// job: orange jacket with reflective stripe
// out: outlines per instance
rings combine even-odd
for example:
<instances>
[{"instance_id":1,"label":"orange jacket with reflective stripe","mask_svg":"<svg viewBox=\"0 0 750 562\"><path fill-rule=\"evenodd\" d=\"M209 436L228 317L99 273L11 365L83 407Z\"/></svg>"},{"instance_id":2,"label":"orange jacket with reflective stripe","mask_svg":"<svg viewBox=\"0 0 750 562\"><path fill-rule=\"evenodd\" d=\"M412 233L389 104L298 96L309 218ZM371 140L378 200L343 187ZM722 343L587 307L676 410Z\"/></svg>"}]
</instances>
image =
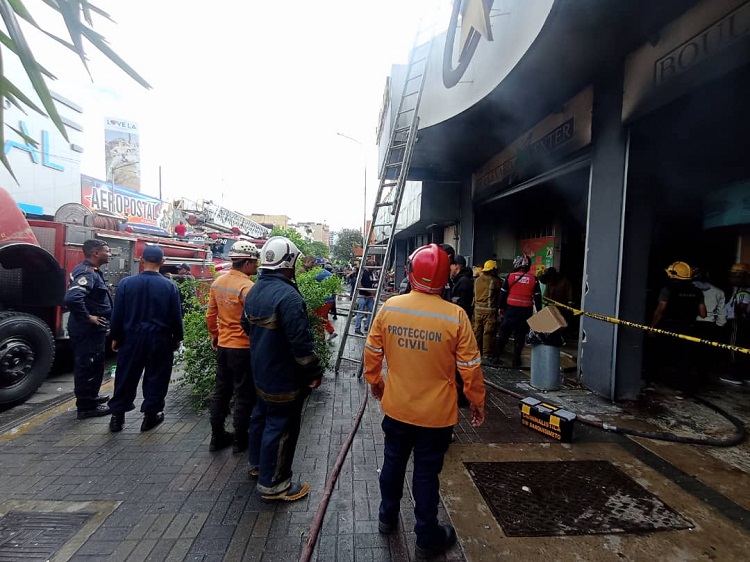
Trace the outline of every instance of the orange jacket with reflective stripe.
<instances>
[{"instance_id":1,"label":"orange jacket with reflective stripe","mask_svg":"<svg viewBox=\"0 0 750 562\"><path fill-rule=\"evenodd\" d=\"M365 374L368 383L375 384L383 379L381 371L384 359L387 364L382 409L389 417L410 424L425 427L449 427L458 422L457 396L455 371L459 370L464 382L464 393L472 404L484 406L485 391L479 351L468 316L459 306L445 301L439 296L413 291L407 294L390 298L376 315L367 339L364 356Z\"/></svg>"},{"instance_id":2,"label":"orange jacket with reflective stripe","mask_svg":"<svg viewBox=\"0 0 750 562\"><path fill-rule=\"evenodd\" d=\"M254 284L249 277L237 270L233 269L217 278L210 287L209 303L206 313L206 321L213 342L217 340L220 347L231 348L250 348L249 338L243 330L240 323L243 312L245 297Z\"/></svg>"}]
</instances>

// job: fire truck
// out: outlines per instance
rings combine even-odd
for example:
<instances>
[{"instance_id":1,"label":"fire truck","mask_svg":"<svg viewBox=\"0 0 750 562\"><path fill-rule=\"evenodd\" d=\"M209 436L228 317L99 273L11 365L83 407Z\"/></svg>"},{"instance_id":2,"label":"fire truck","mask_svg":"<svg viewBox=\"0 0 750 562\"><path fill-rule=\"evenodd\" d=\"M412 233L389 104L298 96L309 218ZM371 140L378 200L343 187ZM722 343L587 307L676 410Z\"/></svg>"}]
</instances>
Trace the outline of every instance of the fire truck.
<instances>
[{"instance_id":1,"label":"fire truck","mask_svg":"<svg viewBox=\"0 0 750 562\"><path fill-rule=\"evenodd\" d=\"M60 207L52 220L27 220L10 195L0 187L0 409L22 402L35 392L52 367L57 347L67 339L67 313L62 305L70 273L74 267L84 259L82 247L84 241L93 238L101 239L109 245L112 255L110 262L100 269L114 297L120 279L139 272L141 252L147 245L159 243L166 255L162 272L175 272L179 264L186 263L190 266L192 275L198 279L210 279L213 273L211 253L207 246L158 237L119 231L116 218L95 215L83 205L67 204Z\"/></svg>"}]
</instances>

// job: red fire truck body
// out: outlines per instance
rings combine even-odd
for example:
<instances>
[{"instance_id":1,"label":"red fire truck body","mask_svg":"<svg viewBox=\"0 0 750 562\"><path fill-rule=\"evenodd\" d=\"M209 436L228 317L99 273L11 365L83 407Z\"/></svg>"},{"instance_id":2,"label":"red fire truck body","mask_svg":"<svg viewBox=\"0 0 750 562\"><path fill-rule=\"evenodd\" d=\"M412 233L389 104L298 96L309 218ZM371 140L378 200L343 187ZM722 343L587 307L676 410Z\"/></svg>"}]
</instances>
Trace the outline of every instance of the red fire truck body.
<instances>
[{"instance_id":1,"label":"red fire truck body","mask_svg":"<svg viewBox=\"0 0 750 562\"><path fill-rule=\"evenodd\" d=\"M84 240L95 238L106 241L112 252L111 261L100 269L114 296L120 280L141 270L140 258L145 246L159 243L165 254L164 273L177 273L177 266L187 262L195 279L211 279L214 272L209 247L167 238L116 231L79 224L41 220L26 220L9 194L0 188L0 408L22 402L34 393L52 367L57 342L67 339L67 316L62 303L72 269L84 259L82 247Z\"/></svg>"}]
</instances>

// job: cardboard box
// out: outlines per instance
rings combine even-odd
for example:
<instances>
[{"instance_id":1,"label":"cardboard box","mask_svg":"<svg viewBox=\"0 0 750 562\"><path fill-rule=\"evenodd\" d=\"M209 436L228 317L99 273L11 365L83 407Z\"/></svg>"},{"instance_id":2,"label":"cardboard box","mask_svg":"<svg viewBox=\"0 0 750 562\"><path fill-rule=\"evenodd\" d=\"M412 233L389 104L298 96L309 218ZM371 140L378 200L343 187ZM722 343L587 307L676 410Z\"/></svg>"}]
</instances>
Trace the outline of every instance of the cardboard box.
<instances>
[{"instance_id":1,"label":"cardboard box","mask_svg":"<svg viewBox=\"0 0 750 562\"><path fill-rule=\"evenodd\" d=\"M567 327L567 323L557 307L553 306L548 306L539 311L526 321L533 331L541 333L552 333L562 328Z\"/></svg>"}]
</instances>

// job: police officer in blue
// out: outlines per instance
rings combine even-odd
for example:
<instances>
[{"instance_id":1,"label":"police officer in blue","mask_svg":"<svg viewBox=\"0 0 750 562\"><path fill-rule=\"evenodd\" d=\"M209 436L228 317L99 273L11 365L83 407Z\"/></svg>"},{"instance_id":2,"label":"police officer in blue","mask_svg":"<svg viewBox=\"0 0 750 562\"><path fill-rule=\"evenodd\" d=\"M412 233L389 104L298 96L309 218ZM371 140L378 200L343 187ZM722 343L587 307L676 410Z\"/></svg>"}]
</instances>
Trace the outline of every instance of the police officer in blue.
<instances>
[{"instance_id":1,"label":"police officer in blue","mask_svg":"<svg viewBox=\"0 0 750 562\"><path fill-rule=\"evenodd\" d=\"M118 284L111 326L112 349L118 353L114 394L109 404L112 414L109 427L111 432L116 433L122 430L126 411L132 410L141 377L143 373L143 400L140 411L144 413L141 431L148 431L164 421L163 410L170 380L173 362L173 351L177 350L183 338L182 315L179 292L175 283L161 274L160 269L164 262L164 252L159 245L148 245L143 250L141 260L143 270L140 274L125 278Z\"/></svg>"},{"instance_id":2,"label":"police officer in blue","mask_svg":"<svg viewBox=\"0 0 750 562\"><path fill-rule=\"evenodd\" d=\"M74 353L74 385L78 419L106 416L111 412L106 403L110 396L100 396L99 392L103 380L106 338L110 316L112 311L112 298L99 267L109 262L111 252L106 242L96 239L88 239L83 244L84 261L73 269L69 288L63 300L69 311L68 330Z\"/></svg>"}]
</instances>

